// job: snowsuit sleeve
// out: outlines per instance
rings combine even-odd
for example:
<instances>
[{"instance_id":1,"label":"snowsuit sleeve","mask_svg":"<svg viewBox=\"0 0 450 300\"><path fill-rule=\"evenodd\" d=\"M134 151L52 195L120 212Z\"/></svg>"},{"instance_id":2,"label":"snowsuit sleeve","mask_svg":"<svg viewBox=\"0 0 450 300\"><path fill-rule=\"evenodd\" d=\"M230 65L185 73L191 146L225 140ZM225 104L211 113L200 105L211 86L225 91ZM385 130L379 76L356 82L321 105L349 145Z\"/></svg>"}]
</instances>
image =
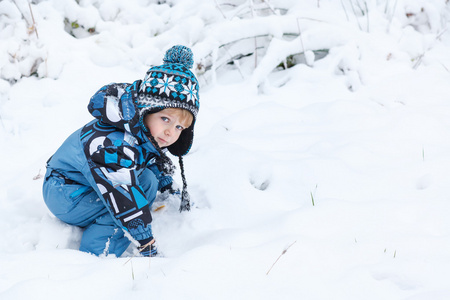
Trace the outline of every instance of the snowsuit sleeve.
<instances>
[{"instance_id":1,"label":"snowsuit sleeve","mask_svg":"<svg viewBox=\"0 0 450 300\"><path fill-rule=\"evenodd\" d=\"M131 84L118 83L104 86L92 96L87 109L97 120L84 127L81 134L81 140L88 163L90 173L95 181L91 184L96 186L98 192L116 221L138 241L145 240L152 237L151 224L152 219L149 204L152 201L143 189L143 185L139 181L139 176L146 168L149 160L158 153L146 138L139 125L139 116L136 106L140 81L136 81ZM158 184L156 177L152 177L152 182L145 182L146 186L151 185L156 188Z\"/></svg>"},{"instance_id":2,"label":"snowsuit sleeve","mask_svg":"<svg viewBox=\"0 0 450 300\"><path fill-rule=\"evenodd\" d=\"M85 143L85 153L88 160L89 167L98 191L109 210L118 224L131 234L137 240L144 240L152 237L151 224L152 218L149 206L149 200L140 184L138 176L145 164L142 165L138 162L142 159L142 154L137 147L127 142L135 140L129 134L115 130L111 126L97 122L91 127L102 127L102 131L92 129L96 134L89 138L89 141ZM89 132L90 128L85 128L85 132ZM107 133L109 127L112 131ZM158 184L156 180L153 184ZM99 132L107 134L99 134Z\"/></svg>"},{"instance_id":3,"label":"snowsuit sleeve","mask_svg":"<svg viewBox=\"0 0 450 300\"><path fill-rule=\"evenodd\" d=\"M154 163L149 163L147 167L154 173L159 182L158 185L158 190L160 191L167 187L171 186L173 182L173 178L171 176L167 175L166 175L161 171L159 170L158 166Z\"/></svg>"}]
</instances>

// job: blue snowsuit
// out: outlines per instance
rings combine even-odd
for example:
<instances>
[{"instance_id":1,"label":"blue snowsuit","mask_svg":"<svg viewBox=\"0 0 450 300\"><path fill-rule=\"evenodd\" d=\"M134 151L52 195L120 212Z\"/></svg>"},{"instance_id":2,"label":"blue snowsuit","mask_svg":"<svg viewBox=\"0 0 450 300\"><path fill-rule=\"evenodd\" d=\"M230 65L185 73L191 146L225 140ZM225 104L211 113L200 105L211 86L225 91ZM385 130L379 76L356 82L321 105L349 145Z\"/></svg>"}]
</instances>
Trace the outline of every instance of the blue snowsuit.
<instances>
[{"instance_id":1,"label":"blue snowsuit","mask_svg":"<svg viewBox=\"0 0 450 300\"><path fill-rule=\"evenodd\" d=\"M131 240L126 236L125 231L143 245L153 238L151 227L152 218L150 208L158 191L172 183L172 178L163 174L154 163L155 157L160 155L144 133L139 124L139 113L137 109L136 102L141 81L139 80L131 84L122 83L103 86L91 99L88 108L95 119L70 135L48 162L43 188L43 194L45 202L52 213L64 222L84 228L80 250L98 255L103 254L114 254L118 257L126 250Z\"/></svg>"}]
</instances>

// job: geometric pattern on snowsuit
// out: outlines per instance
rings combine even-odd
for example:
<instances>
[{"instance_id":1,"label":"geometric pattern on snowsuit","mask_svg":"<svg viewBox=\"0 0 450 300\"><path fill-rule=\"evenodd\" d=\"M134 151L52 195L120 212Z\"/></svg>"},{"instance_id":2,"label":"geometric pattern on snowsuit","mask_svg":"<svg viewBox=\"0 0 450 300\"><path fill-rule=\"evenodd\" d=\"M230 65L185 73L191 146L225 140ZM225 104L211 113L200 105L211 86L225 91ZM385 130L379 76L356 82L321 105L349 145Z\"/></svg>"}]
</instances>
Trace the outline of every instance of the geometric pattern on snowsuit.
<instances>
[{"instance_id":1,"label":"geometric pattern on snowsuit","mask_svg":"<svg viewBox=\"0 0 450 300\"><path fill-rule=\"evenodd\" d=\"M152 235L151 226L152 217L149 206L149 202L139 182L138 177L143 168L149 167L150 160L159 154L142 132L138 122L139 118L135 105L135 100L137 96L137 91L140 81L130 84L113 84L102 87L91 99L88 109L97 119L87 124L81 131L81 141L90 170L104 203L119 225L127 231L137 240L149 239ZM160 174L154 174L159 176L159 189L172 182L172 178ZM156 168L151 168L154 173Z\"/></svg>"}]
</instances>

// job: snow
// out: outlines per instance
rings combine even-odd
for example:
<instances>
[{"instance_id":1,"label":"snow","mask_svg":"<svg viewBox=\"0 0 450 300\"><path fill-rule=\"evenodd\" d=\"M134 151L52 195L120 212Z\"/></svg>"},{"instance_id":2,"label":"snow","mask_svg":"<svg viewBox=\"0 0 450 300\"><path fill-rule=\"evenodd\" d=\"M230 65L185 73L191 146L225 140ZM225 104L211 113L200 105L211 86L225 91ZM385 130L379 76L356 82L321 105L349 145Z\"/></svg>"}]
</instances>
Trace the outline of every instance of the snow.
<instances>
[{"instance_id":1,"label":"snow","mask_svg":"<svg viewBox=\"0 0 450 300\"><path fill-rule=\"evenodd\" d=\"M450 138L450 84L450 8L446 0L245 1L241 0L225 1L187 0L181 1L49 0L31 1L35 26L26 0L0 1L0 131L2 166L0 174L0 299L121 299L125 298L188 299L449 299L450 257ZM179 214L177 202L171 198L155 203L166 207L154 213L153 229L163 258L131 257L131 249L121 258L97 257L78 251L82 230L59 221L46 209L41 192L45 163L66 137L92 119L86 108L90 95L109 82L129 82L143 78L150 65L159 65L166 49L177 43L193 48L195 67L200 84L200 107L193 149L185 158L186 176L193 204L192 211ZM302 54L304 61L284 70L286 56ZM174 180L182 183L178 172Z\"/></svg>"}]
</instances>

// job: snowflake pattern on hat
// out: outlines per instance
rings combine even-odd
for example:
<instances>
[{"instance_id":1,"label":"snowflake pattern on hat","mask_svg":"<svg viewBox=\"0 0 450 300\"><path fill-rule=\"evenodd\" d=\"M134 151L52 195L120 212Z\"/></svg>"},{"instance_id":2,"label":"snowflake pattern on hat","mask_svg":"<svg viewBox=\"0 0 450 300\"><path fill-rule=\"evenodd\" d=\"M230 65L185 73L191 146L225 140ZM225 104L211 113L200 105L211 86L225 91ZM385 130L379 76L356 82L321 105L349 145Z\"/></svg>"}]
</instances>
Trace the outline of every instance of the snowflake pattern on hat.
<instances>
[{"instance_id":1,"label":"snowflake pattern on hat","mask_svg":"<svg viewBox=\"0 0 450 300\"><path fill-rule=\"evenodd\" d=\"M140 92L149 98L151 96L164 97L174 102L186 102L187 105L181 105L195 116L196 116L199 108L199 99L198 82L193 73L183 65L178 63L167 63L163 65L151 68L148 72L141 85ZM173 103L167 107L178 107L177 103Z\"/></svg>"},{"instance_id":2,"label":"snowflake pattern on hat","mask_svg":"<svg viewBox=\"0 0 450 300\"><path fill-rule=\"evenodd\" d=\"M149 79L152 79L148 82L143 83L148 86L147 91L151 91L153 94L157 94L161 95L164 94L168 97L172 96L175 99L179 98L181 100L191 101L194 103L198 102L197 97L198 92L196 86L192 84L192 81L189 81L182 77L178 76L169 76L165 74L154 72L151 73Z\"/></svg>"}]
</instances>

